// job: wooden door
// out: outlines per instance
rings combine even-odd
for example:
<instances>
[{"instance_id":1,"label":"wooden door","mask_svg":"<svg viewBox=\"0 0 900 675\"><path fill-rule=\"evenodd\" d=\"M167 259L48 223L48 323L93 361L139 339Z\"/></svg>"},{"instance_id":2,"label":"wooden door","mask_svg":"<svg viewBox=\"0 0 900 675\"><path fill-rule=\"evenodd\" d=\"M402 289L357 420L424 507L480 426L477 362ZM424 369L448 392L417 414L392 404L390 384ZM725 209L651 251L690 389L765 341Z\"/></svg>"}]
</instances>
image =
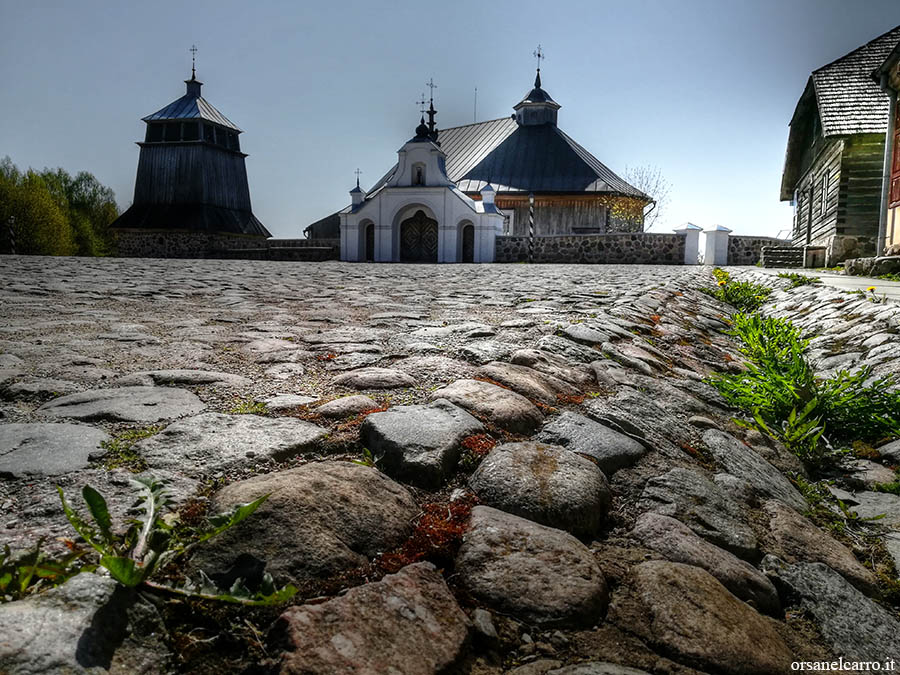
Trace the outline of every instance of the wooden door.
<instances>
[{"instance_id":1,"label":"wooden door","mask_svg":"<svg viewBox=\"0 0 900 675\"><path fill-rule=\"evenodd\" d=\"M464 225L462 232L462 253L461 262L466 263L474 263L474 229L473 225Z\"/></svg>"},{"instance_id":2,"label":"wooden door","mask_svg":"<svg viewBox=\"0 0 900 675\"><path fill-rule=\"evenodd\" d=\"M370 262L374 262L374 251L375 247L374 232L374 224L370 223L366 225L365 234L365 261Z\"/></svg>"},{"instance_id":3,"label":"wooden door","mask_svg":"<svg viewBox=\"0 0 900 675\"><path fill-rule=\"evenodd\" d=\"M437 263L438 235L437 221L428 218L424 212L419 210L410 218L401 223L400 244L400 262L421 263Z\"/></svg>"}]
</instances>

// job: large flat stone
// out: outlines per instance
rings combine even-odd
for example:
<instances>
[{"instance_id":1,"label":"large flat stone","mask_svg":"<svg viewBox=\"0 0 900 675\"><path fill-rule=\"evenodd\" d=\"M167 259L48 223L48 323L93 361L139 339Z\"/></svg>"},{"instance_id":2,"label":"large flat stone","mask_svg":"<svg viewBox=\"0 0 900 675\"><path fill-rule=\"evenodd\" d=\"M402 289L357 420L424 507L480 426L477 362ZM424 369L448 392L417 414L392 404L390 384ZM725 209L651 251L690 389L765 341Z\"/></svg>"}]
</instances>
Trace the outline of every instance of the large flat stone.
<instances>
[{"instance_id":1,"label":"large flat stone","mask_svg":"<svg viewBox=\"0 0 900 675\"><path fill-rule=\"evenodd\" d=\"M770 500L763 505L763 510L769 518L765 539L765 549L789 563L808 562L822 562L839 573L858 589L868 594L877 593L877 581L874 575L860 563L848 548L815 526L812 522L776 500Z\"/></svg>"},{"instance_id":2,"label":"large flat stone","mask_svg":"<svg viewBox=\"0 0 900 675\"><path fill-rule=\"evenodd\" d=\"M353 370L338 376L333 382L337 385L362 390L369 390L403 388L416 386L416 381L410 376L400 371L390 368L367 367Z\"/></svg>"},{"instance_id":3,"label":"large flat stone","mask_svg":"<svg viewBox=\"0 0 900 675\"><path fill-rule=\"evenodd\" d=\"M559 445L577 453L587 455L594 459L607 476L638 461L647 451L643 444L623 434L582 415L569 411L564 411L558 416L550 420L541 430L536 439L549 443Z\"/></svg>"},{"instance_id":4,"label":"large flat stone","mask_svg":"<svg viewBox=\"0 0 900 675\"><path fill-rule=\"evenodd\" d=\"M161 432L139 443L136 447L151 468L177 471L192 476L210 475L238 466L260 460L282 461L297 454L314 449L327 434L326 430L308 422L289 417L271 418L254 415L228 415L216 413L206 413L172 423Z\"/></svg>"},{"instance_id":5,"label":"large flat stone","mask_svg":"<svg viewBox=\"0 0 900 675\"><path fill-rule=\"evenodd\" d=\"M705 671L732 673L736 675L770 675L791 672L792 653L774 628L774 622L761 616L745 603L733 595L709 573L701 568L674 562L650 561L638 565L632 569L634 592L646 615L645 621L629 627L672 658Z\"/></svg>"},{"instance_id":6,"label":"large flat stone","mask_svg":"<svg viewBox=\"0 0 900 675\"><path fill-rule=\"evenodd\" d=\"M606 582L590 551L570 534L485 506L477 506L473 509L470 526L456 560L456 570L463 587L477 599L493 609L531 623L543 625L593 625L600 622L608 601Z\"/></svg>"},{"instance_id":7,"label":"large flat stone","mask_svg":"<svg viewBox=\"0 0 900 675\"><path fill-rule=\"evenodd\" d=\"M327 675L334 673L392 673L408 675L436 675L444 672L458 660L466 643L470 624L441 576L430 563L418 563L404 568L396 574L386 576L380 581L352 588L344 595L324 603L291 607L283 613L273 629L273 635L288 646L279 663L282 674Z\"/></svg>"},{"instance_id":8,"label":"large flat stone","mask_svg":"<svg viewBox=\"0 0 900 675\"><path fill-rule=\"evenodd\" d=\"M525 366L499 362L492 362L479 368L477 372L477 376L495 381L530 399L539 401L547 405L557 405L560 397L578 395L580 391L570 384L553 376Z\"/></svg>"},{"instance_id":9,"label":"large flat stone","mask_svg":"<svg viewBox=\"0 0 900 675\"><path fill-rule=\"evenodd\" d=\"M602 525L611 501L611 493L604 473L591 461L557 446L529 441L520 443L510 443L497 446L486 456L470 479L469 484L482 503L551 527L562 529L581 537L594 536Z\"/></svg>"},{"instance_id":10,"label":"large flat stone","mask_svg":"<svg viewBox=\"0 0 900 675\"><path fill-rule=\"evenodd\" d=\"M754 450L729 434L717 429L709 429L703 435L703 440L716 462L728 472L747 482L761 494L772 499L776 499L801 512L808 507L806 501L786 477Z\"/></svg>"},{"instance_id":11,"label":"large flat stone","mask_svg":"<svg viewBox=\"0 0 900 675\"><path fill-rule=\"evenodd\" d=\"M513 432L527 434L534 430L541 422L542 416L539 410L526 398L517 393L486 382L470 379L461 379L432 393L431 400L443 398L481 417L491 423Z\"/></svg>"},{"instance_id":12,"label":"large flat stone","mask_svg":"<svg viewBox=\"0 0 900 675\"><path fill-rule=\"evenodd\" d=\"M427 405L401 406L394 407L385 412L373 413L367 416L360 429L360 441L377 457L381 457L378 464L388 475L426 489L437 488L454 470L461 451L461 442L465 437L485 431L483 425L470 414L446 400L438 399Z\"/></svg>"},{"instance_id":13,"label":"large flat stone","mask_svg":"<svg viewBox=\"0 0 900 675\"><path fill-rule=\"evenodd\" d=\"M631 536L645 546L652 549L670 561L691 565L705 569L737 597L750 603L759 611L774 615L780 610L780 603L776 589L764 574L751 565L728 552L704 540L682 523L670 517L654 513L645 513L637 519Z\"/></svg>"},{"instance_id":14,"label":"large flat stone","mask_svg":"<svg viewBox=\"0 0 900 675\"><path fill-rule=\"evenodd\" d=\"M637 507L642 511L652 511L672 517L684 523L700 536L718 546L727 550L744 559L753 561L759 558L757 538L745 518L746 507L718 485L692 470L676 467L664 474L648 479Z\"/></svg>"},{"instance_id":15,"label":"large flat stone","mask_svg":"<svg viewBox=\"0 0 900 675\"><path fill-rule=\"evenodd\" d=\"M198 548L190 564L209 573L226 572L240 554L247 553L267 563L267 570L278 580L295 583L328 576L362 565L378 553L391 550L403 542L410 533L418 507L406 489L375 469L347 462L318 462L287 470L253 477L227 485L212 499L212 512L221 512L238 504L250 502L266 494L271 495L251 517Z\"/></svg>"},{"instance_id":16,"label":"large flat stone","mask_svg":"<svg viewBox=\"0 0 900 675\"><path fill-rule=\"evenodd\" d=\"M251 385L251 380L245 377L222 372L196 369L170 369L164 370L141 371L124 376L115 382L120 386L146 386L161 385L165 386L182 385L213 385L237 387L245 387Z\"/></svg>"},{"instance_id":17,"label":"large flat stone","mask_svg":"<svg viewBox=\"0 0 900 675\"><path fill-rule=\"evenodd\" d=\"M28 474L51 476L63 474L85 468L89 465L89 456L98 451L102 442L110 439L104 431L90 426L64 423L13 423L0 425L0 475L20 476Z\"/></svg>"},{"instance_id":18,"label":"large flat stone","mask_svg":"<svg viewBox=\"0 0 900 675\"><path fill-rule=\"evenodd\" d=\"M523 349L515 352L510 356L510 361L515 364L526 366L570 383L578 387L585 388L595 385L596 381L592 370L586 366L580 365L556 354L536 349Z\"/></svg>"},{"instance_id":19,"label":"large flat stone","mask_svg":"<svg viewBox=\"0 0 900 675\"><path fill-rule=\"evenodd\" d=\"M799 599L800 604L814 619L822 636L835 652L852 661L885 661L889 659L900 661L900 622L894 614L865 596L838 573L823 563L800 563L789 565L771 557L767 557L765 563L771 574L776 575L779 582L786 585Z\"/></svg>"},{"instance_id":20,"label":"large flat stone","mask_svg":"<svg viewBox=\"0 0 900 675\"><path fill-rule=\"evenodd\" d=\"M849 506L850 510L863 519L878 519L878 523L895 528L900 526L900 496L888 493L866 491L853 493L853 499L856 503Z\"/></svg>"},{"instance_id":21,"label":"large flat stone","mask_svg":"<svg viewBox=\"0 0 900 675\"><path fill-rule=\"evenodd\" d=\"M77 392L80 388L77 384L65 380L50 378L28 378L23 380L10 382L0 387L0 397L6 400L37 399L43 400Z\"/></svg>"},{"instance_id":22,"label":"large flat stone","mask_svg":"<svg viewBox=\"0 0 900 675\"><path fill-rule=\"evenodd\" d=\"M0 605L0 672L12 675L79 674L146 675L167 673L169 656L165 643L165 629L155 608L132 591L121 586L111 578L83 572L60 586L22 600Z\"/></svg>"},{"instance_id":23,"label":"large flat stone","mask_svg":"<svg viewBox=\"0 0 900 675\"><path fill-rule=\"evenodd\" d=\"M37 412L42 415L91 421L134 422L153 422L196 414L205 409L206 405L193 393L183 389L168 387L152 387L134 386L91 390L57 398L41 406Z\"/></svg>"},{"instance_id":24,"label":"large flat stone","mask_svg":"<svg viewBox=\"0 0 900 675\"><path fill-rule=\"evenodd\" d=\"M376 409L380 406L376 401L369 397L364 395L352 395L338 398L323 404L315 409L316 413L330 419L338 419Z\"/></svg>"}]
</instances>

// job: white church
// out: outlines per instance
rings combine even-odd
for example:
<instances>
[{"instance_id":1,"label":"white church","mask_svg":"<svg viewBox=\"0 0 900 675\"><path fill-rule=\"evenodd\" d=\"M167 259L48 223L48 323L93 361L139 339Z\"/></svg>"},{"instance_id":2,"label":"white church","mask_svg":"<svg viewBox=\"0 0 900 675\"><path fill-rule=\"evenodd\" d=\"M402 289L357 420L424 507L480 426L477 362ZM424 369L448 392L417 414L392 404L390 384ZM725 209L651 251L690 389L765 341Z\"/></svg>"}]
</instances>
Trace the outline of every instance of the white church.
<instances>
[{"instance_id":1,"label":"white church","mask_svg":"<svg viewBox=\"0 0 900 675\"><path fill-rule=\"evenodd\" d=\"M480 190L481 201L474 200L461 191L447 175L446 166L447 157L440 147L434 122L434 104L429 109L429 124L425 123L423 116L414 136L398 152L398 163L392 174L368 194L357 185L351 192L351 205L339 212L341 261L426 263L451 262L485 263L494 261L495 238L503 233L504 215L494 204L494 189L489 183Z\"/></svg>"}]
</instances>

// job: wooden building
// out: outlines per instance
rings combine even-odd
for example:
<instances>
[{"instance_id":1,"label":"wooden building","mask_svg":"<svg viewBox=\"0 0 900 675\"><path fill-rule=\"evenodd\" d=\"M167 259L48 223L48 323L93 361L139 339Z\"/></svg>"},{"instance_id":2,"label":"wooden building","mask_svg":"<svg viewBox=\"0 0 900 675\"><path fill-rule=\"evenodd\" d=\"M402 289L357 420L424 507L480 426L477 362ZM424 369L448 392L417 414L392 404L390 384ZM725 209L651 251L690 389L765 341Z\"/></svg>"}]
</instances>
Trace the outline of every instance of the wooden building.
<instances>
[{"instance_id":1,"label":"wooden building","mask_svg":"<svg viewBox=\"0 0 900 675\"><path fill-rule=\"evenodd\" d=\"M826 247L826 260L829 265L851 258L876 254L881 201L885 140L888 123L889 99L872 77L873 70L879 67L900 41L900 26L812 73L791 120L780 196L782 201L791 201L794 206L793 246L816 245Z\"/></svg>"},{"instance_id":2,"label":"wooden building","mask_svg":"<svg viewBox=\"0 0 900 675\"><path fill-rule=\"evenodd\" d=\"M900 44L898 44L873 74L873 78L889 96L889 115L886 139L884 170L879 234L880 252L886 252L891 255L900 255Z\"/></svg>"},{"instance_id":3,"label":"wooden building","mask_svg":"<svg viewBox=\"0 0 900 675\"><path fill-rule=\"evenodd\" d=\"M532 88L513 108L514 113L509 117L439 130L436 139L441 151L446 155L446 175L469 197L479 201L483 187L490 185L496 190L496 206L508 216L503 234L527 236L529 225L529 195L534 197L535 235L568 235L642 231L644 210L653 199L622 179L557 126L559 106L542 87L539 68ZM337 235L338 221L334 216L328 216L307 227L304 231L309 238L331 238ZM372 194L389 182L397 169L397 164L368 191Z\"/></svg>"},{"instance_id":4,"label":"wooden building","mask_svg":"<svg viewBox=\"0 0 900 675\"><path fill-rule=\"evenodd\" d=\"M185 95L142 120L146 123L145 140L141 141L133 204L111 226L117 237L119 254L126 256L169 257L214 257L233 247L246 247L252 239L262 242L272 235L252 213L245 161L246 154L241 152L239 135L243 132L201 96L201 84L193 74L187 82Z\"/></svg>"}]
</instances>

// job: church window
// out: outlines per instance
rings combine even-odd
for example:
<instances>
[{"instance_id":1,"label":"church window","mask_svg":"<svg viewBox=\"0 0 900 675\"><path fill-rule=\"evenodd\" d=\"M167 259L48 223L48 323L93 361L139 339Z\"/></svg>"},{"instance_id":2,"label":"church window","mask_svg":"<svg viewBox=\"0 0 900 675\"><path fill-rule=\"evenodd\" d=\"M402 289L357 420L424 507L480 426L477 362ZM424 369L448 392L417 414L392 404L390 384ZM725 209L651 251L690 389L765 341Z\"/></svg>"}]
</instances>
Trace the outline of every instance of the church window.
<instances>
[{"instance_id":1,"label":"church window","mask_svg":"<svg viewBox=\"0 0 900 675\"><path fill-rule=\"evenodd\" d=\"M415 164L412 169L413 173L412 185L416 186L421 185L425 185L425 169L424 165L420 164Z\"/></svg>"},{"instance_id":2,"label":"church window","mask_svg":"<svg viewBox=\"0 0 900 675\"><path fill-rule=\"evenodd\" d=\"M181 124L176 122L174 123L167 123L165 126L165 141L169 142L176 141L176 142L181 140Z\"/></svg>"},{"instance_id":3,"label":"church window","mask_svg":"<svg viewBox=\"0 0 900 675\"><path fill-rule=\"evenodd\" d=\"M161 142L163 139L163 124L149 124L147 128L146 138L146 142Z\"/></svg>"},{"instance_id":4,"label":"church window","mask_svg":"<svg viewBox=\"0 0 900 675\"><path fill-rule=\"evenodd\" d=\"M198 124L194 122L183 123L182 136L183 140L188 141L195 141L199 139L199 133Z\"/></svg>"}]
</instances>

